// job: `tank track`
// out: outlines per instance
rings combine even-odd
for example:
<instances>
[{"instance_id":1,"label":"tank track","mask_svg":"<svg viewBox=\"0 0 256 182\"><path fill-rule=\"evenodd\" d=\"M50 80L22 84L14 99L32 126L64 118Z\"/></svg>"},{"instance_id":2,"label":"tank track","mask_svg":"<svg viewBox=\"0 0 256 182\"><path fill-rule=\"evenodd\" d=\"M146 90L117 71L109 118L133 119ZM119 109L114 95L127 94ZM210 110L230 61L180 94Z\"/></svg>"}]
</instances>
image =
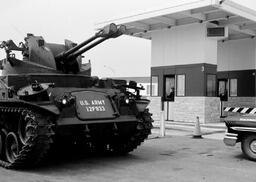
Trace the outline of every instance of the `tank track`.
<instances>
[{"instance_id":1,"label":"tank track","mask_svg":"<svg viewBox=\"0 0 256 182\"><path fill-rule=\"evenodd\" d=\"M19 142L22 146L19 151L13 162L8 161L6 156L1 155L1 150L0 153L0 166L10 169L19 169L33 166L41 162L49 151L51 144L51 149L52 147L54 133L53 129L54 123L53 125L54 120L46 114L40 113L30 108L18 107L0 107L0 134L6 133L4 139L6 139L7 134L13 132L18 136ZM148 136L151 132L153 119L151 117L151 113L147 111L138 114L137 118L138 120L132 133L124 139L120 139L118 133L118 128L113 134L117 142L111 143L105 143L105 146L100 145L100 150L104 149L106 151L116 155L123 155L128 153L132 151L138 147ZM4 120L4 125L2 121L1 123L2 116L8 117L15 114L20 116L20 120L30 121L30 128L32 128L25 142L22 142L19 136L19 130L17 129L20 121L17 119L16 125L16 129L12 130L8 127L8 120ZM84 151L88 151L91 149L86 147ZM80 151L85 146L79 146ZM54 140L54 145L58 144ZM6 147L4 144L4 148Z\"/></svg>"},{"instance_id":2,"label":"tank track","mask_svg":"<svg viewBox=\"0 0 256 182\"><path fill-rule=\"evenodd\" d=\"M111 144L108 150L115 154L123 155L128 153L132 151L142 144L141 143L151 134L151 130L153 126L152 123L153 123L153 119L151 118L152 114L148 112L148 108L145 112L139 114L137 117L139 121L139 122L137 125L135 133L129 137L129 138L124 141L121 140L121 141L117 143Z\"/></svg>"},{"instance_id":3,"label":"tank track","mask_svg":"<svg viewBox=\"0 0 256 182\"><path fill-rule=\"evenodd\" d=\"M52 131L53 124L49 115L47 114L39 113L30 108L20 107L4 107L0 106L0 113L1 119L4 119L0 126L1 137L2 141L5 141L3 145L2 144L2 149L0 159L0 166L9 169L17 169L21 168L30 167L37 164L41 161L48 151L52 142L52 137L54 134L53 129ZM6 141L6 136L12 132L17 136L19 146L19 150L13 161L8 160L7 156ZM26 140L22 142L19 136L19 123L22 121L29 122L29 127L28 134ZM8 118L13 118L13 116L19 116L14 122L10 123L9 122Z\"/></svg>"}]
</instances>

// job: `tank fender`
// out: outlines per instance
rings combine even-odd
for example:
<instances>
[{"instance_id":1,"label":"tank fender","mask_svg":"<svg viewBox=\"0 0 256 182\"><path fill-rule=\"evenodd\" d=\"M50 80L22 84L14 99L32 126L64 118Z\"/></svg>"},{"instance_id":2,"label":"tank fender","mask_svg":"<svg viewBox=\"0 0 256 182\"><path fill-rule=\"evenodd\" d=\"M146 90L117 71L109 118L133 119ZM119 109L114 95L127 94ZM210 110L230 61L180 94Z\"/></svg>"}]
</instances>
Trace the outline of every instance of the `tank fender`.
<instances>
[{"instance_id":1,"label":"tank fender","mask_svg":"<svg viewBox=\"0 0 256 182\"><path fill-rule=\"evenodd\" d=\"M18 100L11 99L13 100L5 100L0 102L0 107L25 107L31 109L35 109L41 112L49 114L53 114L55 116L59 116L60 114L59 110L58 109L54 104L50 103L40 104L35 104L24 101Z\"/></svg>"},{"instance_id":2,"label":"tank fender","mask_svg":"<svg viewBox=\"0 0 256 182\"><path fill-rule=\"evenodd\" d=\"M60 113L58 108L54 105L43 105L39 107L41 107L41 108L46 110L56 115L59 115Z\"/></svg>"}]
</instances>

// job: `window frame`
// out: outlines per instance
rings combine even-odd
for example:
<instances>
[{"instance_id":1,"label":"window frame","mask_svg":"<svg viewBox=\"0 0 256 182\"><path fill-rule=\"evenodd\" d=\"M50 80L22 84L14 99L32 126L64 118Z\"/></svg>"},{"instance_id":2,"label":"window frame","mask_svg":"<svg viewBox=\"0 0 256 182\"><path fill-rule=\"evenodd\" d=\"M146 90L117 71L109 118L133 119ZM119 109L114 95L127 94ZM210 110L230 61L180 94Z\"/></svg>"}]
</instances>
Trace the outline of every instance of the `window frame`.
<instances>
[{"instance_id":1,"label":"window frame","mask_svg":"<svg viewBox=\"0 0 256 182\"><path fill-rule=\"evenodd\" d=\"M151 84L147 84L146 87L146 96L151 96Z\"/></svg>"},{"instance_id":2,"label":"window frame","mask_svg":"<svg viewBox=\"0 0 256 182\"><path fill-rule=\"evenodd\" d=\"M206 97L217 97L218 94L216 93L218 92L217 89L217 75L216 74L212 74L208 73L210 74L206 74ZM214 88L215 86L214 91L214 95L213 96L209 96L208 93L208 76L211 76L209 75L214 76L215 76L215 84Z\"/></svg>"},{"instance_id":3,"label":"window frame","mask_svg":"<svg viewBox=\"0 0 256 182\"><path fill-rule=\"evenodd\" d=\"M159 75L151 75L150 80L150 97L159 97ZM157 89L157 94L153 95L152 96L152 92L153 84L152 86L153 77L156 77L157 79L157 86L156 91Z\"/></svg>"},{"instance_id":4,"label":"window frame","mask_svg":"<svg viewBox=\"0 0 256 182\"><path fill-rule=\"evenodd\" d=\"M238 79L236 78L230 78L229 81L229 96L232 97L238 97ZM236 80L236 95L232 95L231 92L232 88L231 90L232 87L231 86L231 80Z\"/></svg>"},{"instance_id":5,"label":"window frame","mask_svg":"<svg viewBox=\"0 0 256 182\"><path fill-rule=\"evenodd\" d=\"M175 75L176 79L176 84L175 87L176 85L175 89L176 87L175 92L175 96L180 97L185 97L186 95L186 74L185 73L183 74L177 74ZM184 76L184 95L178 95L178 86L179 88L178 81L178 76L179 76L182 75Z\"/></svg>"}]
</instances>

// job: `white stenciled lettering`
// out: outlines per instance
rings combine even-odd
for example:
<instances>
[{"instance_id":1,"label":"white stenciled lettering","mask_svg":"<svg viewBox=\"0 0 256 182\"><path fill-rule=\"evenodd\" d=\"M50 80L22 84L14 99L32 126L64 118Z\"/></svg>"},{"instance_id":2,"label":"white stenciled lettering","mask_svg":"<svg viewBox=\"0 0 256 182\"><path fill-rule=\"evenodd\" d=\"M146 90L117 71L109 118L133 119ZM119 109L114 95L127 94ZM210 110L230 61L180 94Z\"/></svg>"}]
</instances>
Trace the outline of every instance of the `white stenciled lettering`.
<instances>
[{"instance_id":1,"label":"white stenciled lettering","mask_svg":"<svg viewBox=\"0 0 256 182\"><path fill-rule=\"evenodd\" d=\"M91 103L91 105L105 105L105 101L103 100L92 100Z\"/></svg>"},{"instance_id":2,"label":"white stenciled lettering","mask_svg":"<svg viewBox=\"0 0 256 182\"><path fill-rule=\"evenodd\" d=\"M84 106L84 105L83 101L79 101L80 105Z\"/></svg>"},{"instance_id":3,"label":"white stenciled lettering","mask_svg":"<svg viewBox=\"0 0 256 182\"><path fill-rule=\"evenodd\" d=\"M84 100L85 105L90 105L88 101L86 100Z\"/></svg>"},{"instance_id":4,"label":"white stenciled lettering","mask_svg":"<svg viewBox=\"0 0 256 182\"><path fill-rule=\"evenodd\" d=\"M90 105L87 100L82 100L78 102L81 104L79 105L85 106L86 105Z\"/></svg>"},{"instance_id":5,"label":"white stenciled lettering","mask_svg":"<svg viewBox=\"0 0 256 182\"><path fill-rule=\"evenodd\" d=\"M87 112L96 112L94 111L98 112L102 112L106 111L105 107L103 106L87 106L85 107Z\"/></svg>"}]
</instances>

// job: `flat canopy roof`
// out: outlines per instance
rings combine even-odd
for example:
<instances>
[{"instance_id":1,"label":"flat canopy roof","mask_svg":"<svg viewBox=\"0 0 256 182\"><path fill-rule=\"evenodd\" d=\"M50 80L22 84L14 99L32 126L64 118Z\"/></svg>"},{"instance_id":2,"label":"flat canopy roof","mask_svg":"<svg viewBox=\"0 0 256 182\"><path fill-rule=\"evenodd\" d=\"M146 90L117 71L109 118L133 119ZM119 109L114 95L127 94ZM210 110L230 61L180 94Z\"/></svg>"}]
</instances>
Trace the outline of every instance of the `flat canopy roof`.
<instances>
[{"instance_id":1,"label":"flat canopy roof","mask_svg":"<svg viewBox=\"0 0 256 182\"><path fill-rule=\"evenodd\" d=\"M151 39L151 33L158 30L169 29L174 26L179 26L198 23L209 23L218 26L227 26L229 29L229 34L228 39L239 39L252 37L256 37L256 11L245 7L229 0L196 0L198 1L189 2L161 9L146 12L135 15L129 16L108 21L97 24L95 28L100 29L104 26L110 23L115 23L118 25L122 24L127 26L127 30L126 34L133 36L147 39Z\"/></svg>"}]
</instances>

